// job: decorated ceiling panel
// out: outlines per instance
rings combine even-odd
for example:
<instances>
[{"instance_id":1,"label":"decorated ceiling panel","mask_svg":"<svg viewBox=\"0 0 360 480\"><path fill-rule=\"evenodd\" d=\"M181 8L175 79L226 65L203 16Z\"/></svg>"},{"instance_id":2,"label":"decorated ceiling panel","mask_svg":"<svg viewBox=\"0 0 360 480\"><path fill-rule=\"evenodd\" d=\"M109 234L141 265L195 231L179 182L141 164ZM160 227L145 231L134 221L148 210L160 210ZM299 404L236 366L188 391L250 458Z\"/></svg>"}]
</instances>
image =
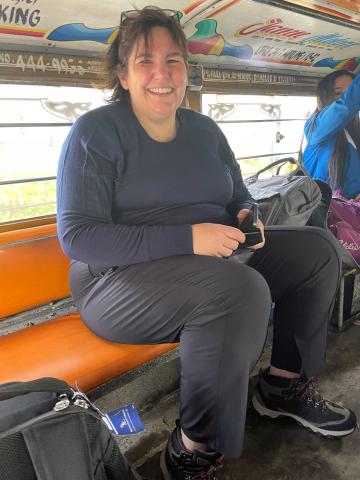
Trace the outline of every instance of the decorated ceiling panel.
<instances>
[{"instance_id":1,"label":"decorated ceiling panel","mask_svg":"<svg viewBox=\"0 0 360 480\"><path fill-rule=\"evenodd\" d=\"M331 16L332 16L357 23L360 23L360 0L332 0L331 2L327 2L312 0L286 0L290 3L298 5L302 7L308 7L316 11L322 12Z\"/></svg>"},{"instance_id":2,"label":"decorated ceiling panel","mask_svg":"<svg viewBox=\"0 0 360 480\"><path fill-rule=\"evenodd\" d=\"M269 70L276 72L303 73L323 75L335 69L344 68L355 72L360 71L360 1L334 0L330 2L311 0L268 1L264 0L153 0L149 1L105 0L0 0L0 66L16 64L20 60L12 52L32 51L39 54L33 69L46 69L48 57L54 54L92 56L101 55L116 35L121 11L142 7L150 3L163 8L171 8L180 12L181 20L188 42L191 61L210 66L219 65L232 69ZM310 8L321 15L314 18L308 14ZM19 68L25 69L26 65L19 62ZM304 13L299 7L306 7ZM291 10L292 3L296 11Z\"/></svg>"}]
</instances>

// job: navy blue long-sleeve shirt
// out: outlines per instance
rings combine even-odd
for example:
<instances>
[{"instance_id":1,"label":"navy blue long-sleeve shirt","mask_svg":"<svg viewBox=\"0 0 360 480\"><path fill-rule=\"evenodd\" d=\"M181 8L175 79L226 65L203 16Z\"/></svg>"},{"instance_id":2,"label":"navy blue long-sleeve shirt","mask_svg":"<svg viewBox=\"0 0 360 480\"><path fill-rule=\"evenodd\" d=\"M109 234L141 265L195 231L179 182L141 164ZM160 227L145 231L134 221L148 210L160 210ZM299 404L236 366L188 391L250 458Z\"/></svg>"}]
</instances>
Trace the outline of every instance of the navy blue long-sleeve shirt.
<instances>
[{"instance_id":1,"label":"navy blue long-sleeve shirt","mask_svg":"<svg viewBox=\"0 0 360 480\"><path fill-rule=\"evenodd\" d=\"M151 138L141 126L128 103L124 102L105 106L86 113L76 121L63 146L59 164L57 180L57 209L59 238L63 249L70 258L99 266L121 266L149 261L169 256L193 253L191 225L205 222L235 225L235 216L240 208L248 208L253 202L242 180L240 170L224 135L213 120L192 110L179 109L177 113L178 128L176 138L169 142L158 142Z\"/></svg>"}]
</instances>

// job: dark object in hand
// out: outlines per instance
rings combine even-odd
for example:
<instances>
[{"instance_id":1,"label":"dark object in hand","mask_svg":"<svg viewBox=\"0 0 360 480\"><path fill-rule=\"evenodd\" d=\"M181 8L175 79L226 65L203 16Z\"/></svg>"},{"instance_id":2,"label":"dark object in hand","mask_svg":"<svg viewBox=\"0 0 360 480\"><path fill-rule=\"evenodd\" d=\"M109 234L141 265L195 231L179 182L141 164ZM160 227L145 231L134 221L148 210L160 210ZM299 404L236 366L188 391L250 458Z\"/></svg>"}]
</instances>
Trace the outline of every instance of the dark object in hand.
<instances>
[{"instance_id":1,"label":"dark object in hand","mask_svg":"<svg viewBox=\"0 0 360 480\"><path fill-rule=\"evenodd\" d=\"M238 248L242 249L244 248L248 248L252 246L256 245L262 242L263 241L261 233L262 232L258 229L255 231L245 233L246 237L245 241L242 245L241 243Z\"/></svg>"},{"instance_id":2,"label":"dark object in hand","mask_svg":"<svg viewBox=\"0 0 360 480\"><path fill-rule=\"evenodd\" d=\"M240 225L239 223L239 229L244 233L246 237L245 242L239 245L238 249L233 252L233 255L235 255L245 248L248 248L262 242L263 240L262 236L261 231L257 226L258 220L258 204L254 203L248 215Z\"/></svg>"}]
</instances>

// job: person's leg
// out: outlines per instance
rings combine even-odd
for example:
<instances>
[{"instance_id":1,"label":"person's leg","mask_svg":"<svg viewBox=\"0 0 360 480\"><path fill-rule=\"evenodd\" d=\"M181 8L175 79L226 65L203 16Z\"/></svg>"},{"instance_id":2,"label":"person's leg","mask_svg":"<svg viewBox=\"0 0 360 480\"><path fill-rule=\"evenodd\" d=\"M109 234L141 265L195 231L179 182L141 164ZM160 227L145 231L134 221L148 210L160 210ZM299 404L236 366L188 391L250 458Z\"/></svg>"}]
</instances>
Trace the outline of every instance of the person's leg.
<instances>
[{"instance_id":1,"label":"person's leg","mask_svg":"<svg viewBox=\"0 0 360 480\"><path fill-rule=\"evenodd\" d=\"M337 241L324 230L310 227L300 228L274 227L267 230L265 247L255 253L249 264L261 273L268 282L275 303L274 316L274 336L270 370L263 373L253 399L254 405L259 413L276 417L281 414L292 417L310 429L328 436L340 436L353 432L356 426L356 418L349 410L326 401L316 392L310 379L319 373L325 361L326 344L328 325L332 310L339 281L341 265Z\"/></svg>"},{"instance_id":2,"label":"person's leg","mask_svg":"<svg viewBox=\"0 0 360 480\"><path fill-rule=\"evenodd\" d=\"M314 227L295 228L281 227L269 227L266 232L266 243L263 249L258 250L248 263L263 275L269 286L275 306L274 313L274 335L271 365L279 369L302 374L308 378L317 374L323 366L325 358L326 342L328 325L338 285L341 265L338 253L338 245L331 235L325 231Z\"/></svg>"},{"instance_id":3,"label":"person's leg","mask_svg":"<svg viewBox=\"0 0 360 480\"><path fill-rule=\"evenodd\" d=\"M181 427L186 436L193 442L207 445L210 450L221 453L228 457L237 457L241 453L246 412L249 373L260 355L265 339L270 308L270 294L265 280L254 270L247 266L223 259L196 255L174 257L132 266L108 274L94 282L79 265L74 265L71 285L74 298L85 322L97 335L116 342L142 344L180 341L181 377Z\"/></svg>"}]
</instances>

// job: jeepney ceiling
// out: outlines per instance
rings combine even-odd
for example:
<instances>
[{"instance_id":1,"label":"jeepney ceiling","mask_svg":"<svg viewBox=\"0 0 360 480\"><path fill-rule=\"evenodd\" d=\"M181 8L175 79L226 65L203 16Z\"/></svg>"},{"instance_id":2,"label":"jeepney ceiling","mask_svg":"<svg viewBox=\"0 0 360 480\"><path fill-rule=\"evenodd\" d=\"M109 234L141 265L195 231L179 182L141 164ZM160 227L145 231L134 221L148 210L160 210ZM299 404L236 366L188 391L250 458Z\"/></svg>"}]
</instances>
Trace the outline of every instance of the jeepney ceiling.
<instances>
[{"instance_id":1,"label":"jeepney ceiling","mask_svg":"<svg viewBox=\"0 0 360 480\"><path fill-rule=\"evenodd\" d=\"M334 0L326 2L319 2L315 0L286 0L289 2L303 7L307 7L311 9L325 13L336 17L341 18L355 22L359 23L360 5L360 0Z\"/></svg>"},{"instance_id":2,"label":"jeepney ceiling","mask_svg":"<svg viewBox=\"0 0 360 480\"><path fill-rule=\"evenodd\" d=\"M121 11L129 10L150 4L181 11L181 20L188 42L191 62L211 66L220 66L235 69L282 71L293 73L303 72L309 74L324 75L335 69L343 68L355 72L360 71L360 0L334 0L330 1L316 0L288 0L286 9L280 7L281 1L255 0L153 0L149 1L105 0L100 1L88 0L3 0L0 5L0 66L15 61L8 52L17 51L34 52L48 55L60 53L77 56L101 55L112 41L117 31ZM294 14L289 7L289 3L331 15L332 22L320 17L314 18L298 11Z\"/></svg>"}]
</instances>

